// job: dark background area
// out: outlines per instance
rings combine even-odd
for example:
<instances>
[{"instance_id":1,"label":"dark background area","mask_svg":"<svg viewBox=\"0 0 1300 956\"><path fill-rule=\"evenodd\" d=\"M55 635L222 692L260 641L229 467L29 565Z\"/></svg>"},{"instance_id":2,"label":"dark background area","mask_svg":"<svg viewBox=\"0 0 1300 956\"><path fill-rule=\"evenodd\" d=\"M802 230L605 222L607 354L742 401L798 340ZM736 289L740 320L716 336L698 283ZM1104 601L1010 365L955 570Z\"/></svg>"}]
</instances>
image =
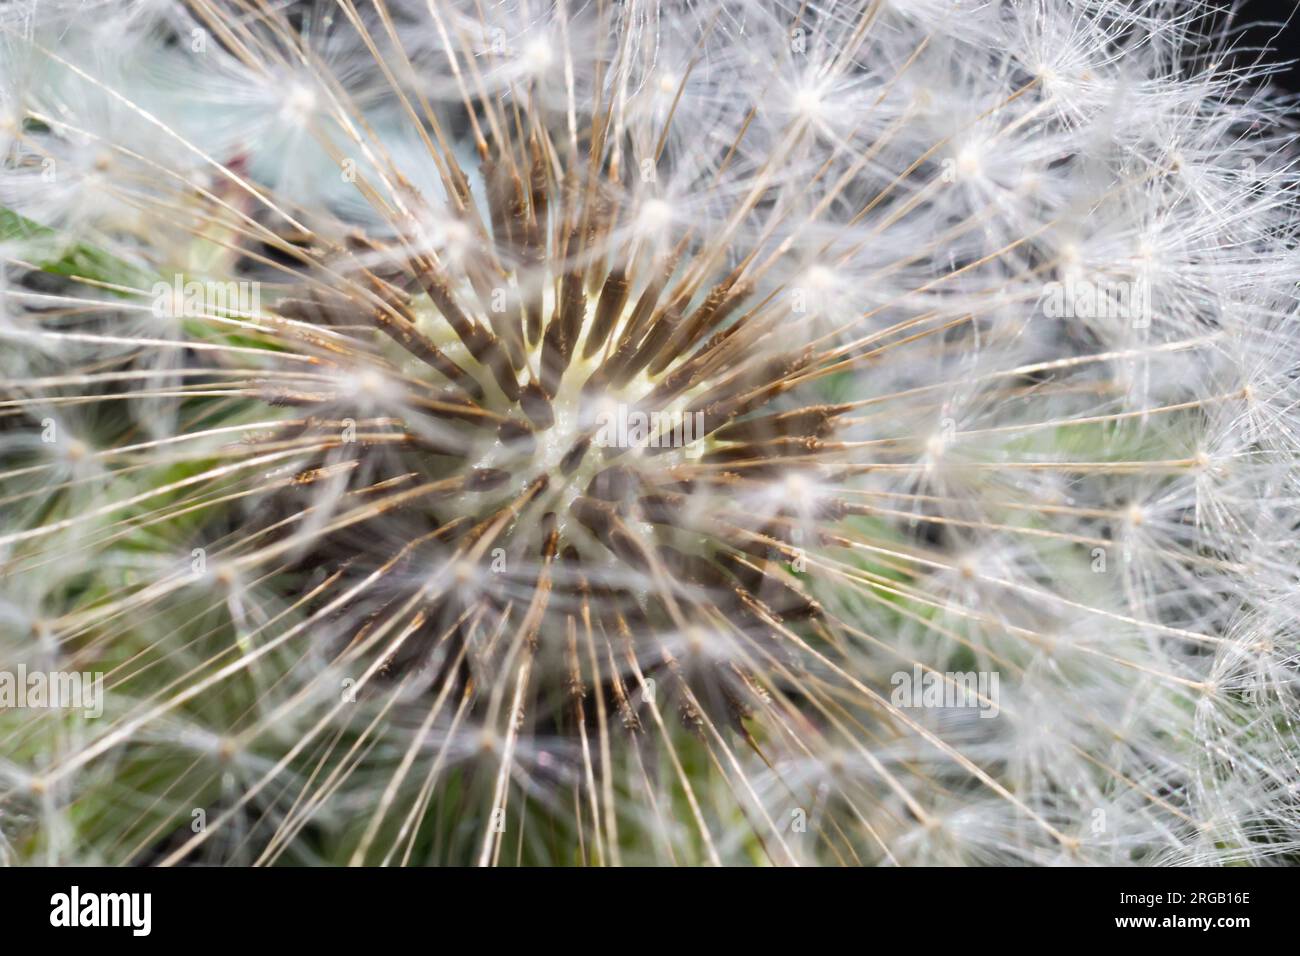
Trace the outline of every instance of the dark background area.
<instances>
[{"instance_id":1,"label":"dark background area","mask_svg":"<svg viewBox=\"0 0 1300 956\"><path fill-rule=\"evenodd\" d=\"M1238 51L1237 56L1249 62L1260 56L1261 47L1269 49L1261 54L1264 62L1287 64L1271 79L1275 85L1293 94L1300 94L1300 63L1294 62L1300 58L1300 0L1244 0L1236 5L1237 11L1234 22L1239 28L1258 21L1257 25L1239 30L1240 38L1234 45Z\"/></svg>"}]
</instances>

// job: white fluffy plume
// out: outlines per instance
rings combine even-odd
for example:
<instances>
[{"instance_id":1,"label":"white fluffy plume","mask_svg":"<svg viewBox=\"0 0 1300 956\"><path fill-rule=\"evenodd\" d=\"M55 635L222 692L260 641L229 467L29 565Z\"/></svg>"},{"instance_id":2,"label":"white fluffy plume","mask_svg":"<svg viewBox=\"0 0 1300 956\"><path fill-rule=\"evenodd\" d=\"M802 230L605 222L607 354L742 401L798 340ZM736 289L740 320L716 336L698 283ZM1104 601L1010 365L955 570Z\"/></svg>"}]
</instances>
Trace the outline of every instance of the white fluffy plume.
<instances>
[{"instance_id":1,"label":"white fluffy plume","mask_svg":"<svg viewBox=\"0 0 1300 956\"><path fill-rule=\"evenodd\" d=\"M1194 0L595 0L328 0L288 4L259 0L8 3L0 28L0 859L45 862L1103 864L1294 862L1300 852L1298 481L1297 207L1291 133L1264 68L1234 54L1213 10Z\"/></svg>"}]
</instances>

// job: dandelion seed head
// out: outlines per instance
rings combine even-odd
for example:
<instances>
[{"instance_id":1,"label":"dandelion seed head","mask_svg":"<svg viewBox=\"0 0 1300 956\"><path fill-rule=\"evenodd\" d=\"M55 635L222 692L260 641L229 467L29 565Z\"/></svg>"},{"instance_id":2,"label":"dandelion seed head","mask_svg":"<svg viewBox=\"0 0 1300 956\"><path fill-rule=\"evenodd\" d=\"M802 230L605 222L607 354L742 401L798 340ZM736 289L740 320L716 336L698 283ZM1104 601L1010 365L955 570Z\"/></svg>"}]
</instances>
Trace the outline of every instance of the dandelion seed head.
<instances>
[{"instance_id":1,"label":"dandelion seed head","mask_svg":"<svg viewBox=\"0 0 1300 956\"><path fill-rule=\"evenodd\" d=\"M1227 68L1217 29L1196 5L853 3L780 10L749 2L523 7L393 0L382 8L309 3L248 18L235 4L101 5L92 24L51 3L2 69L0 202L44 230L6 239L0 398L0 614L25 636L0 639L0 666L41 622L41 653L108 673L106 716L68 738L0 712L0 731L33 742L3 764L1 797L38 823L0 842L64 861L316 862L324 832L332 862L728 862L1017 864L1267 861L1296 853L1300 823L1284 783L1294 766L1296 482L1295 180L1279 103L1254 89L1267 67ZM202 834L189 829L189 791L223 806ZM82 56L111 27L125 38L113 55ZM464 810L455 829L440 830L448 798ZM201 309L173 290L200 281Z\"/></svg>"}]
</instances>

